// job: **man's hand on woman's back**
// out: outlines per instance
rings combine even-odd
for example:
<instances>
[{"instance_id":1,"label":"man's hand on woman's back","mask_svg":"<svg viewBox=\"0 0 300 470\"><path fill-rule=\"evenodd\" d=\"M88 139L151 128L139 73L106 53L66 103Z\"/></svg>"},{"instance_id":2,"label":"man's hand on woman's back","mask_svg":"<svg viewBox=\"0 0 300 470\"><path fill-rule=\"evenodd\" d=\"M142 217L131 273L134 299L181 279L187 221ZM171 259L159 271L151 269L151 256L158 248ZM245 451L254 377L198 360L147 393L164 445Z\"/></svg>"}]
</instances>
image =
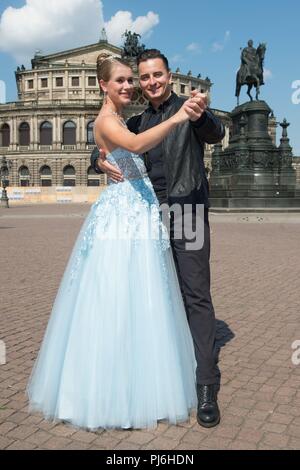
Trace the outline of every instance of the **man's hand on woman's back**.
<instances>
[{"instance_id":1,"label":"man's hand on woman's back","mask_svg":"<svg viewBox=\"0 0 300 470\"><path fill-rule=\"evenodd\" d=\"M122 172L117 168L106 160L106 154L103 149L99 148L99 156L96 163L98 167L102 172L106 174L108 178L109 178L115 182L119 182L124 181L124 178Z\"/></svg>"}]
</instances>

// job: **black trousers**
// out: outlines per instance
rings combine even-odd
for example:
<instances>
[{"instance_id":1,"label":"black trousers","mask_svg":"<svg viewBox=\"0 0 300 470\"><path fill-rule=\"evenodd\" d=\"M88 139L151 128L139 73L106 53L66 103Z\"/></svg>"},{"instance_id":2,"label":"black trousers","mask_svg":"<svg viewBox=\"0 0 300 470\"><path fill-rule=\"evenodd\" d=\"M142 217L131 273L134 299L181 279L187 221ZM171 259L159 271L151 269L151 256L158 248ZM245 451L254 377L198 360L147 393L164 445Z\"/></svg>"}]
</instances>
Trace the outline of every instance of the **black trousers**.
<instances>
[{"instance_id":1,"label":"black trousers","mask_svg":"<svg viewBox=\"0 0 300 470\"><path fill-rule=\"evenodd\" d=\"M210 290L210 230L208 214L208 209L204 209L204 220L202 219L202 223L204 222L204 242L201 249L193 250L187 249L186 242L192 241L186 239L184 234L180 239L174 239L174 224L176 224L176 216L171 217L170 232L171 244L181 290L189 324L194 344L196 361L197 362L196 379L198 384L219 384L220 380L220 372L217 365L218 359L218 355L216 345L216 324L214 308L212 302ZM193 213L192 220L193 226L195 229L196 217L196 213Z\"/></svg>"}]
</instances>

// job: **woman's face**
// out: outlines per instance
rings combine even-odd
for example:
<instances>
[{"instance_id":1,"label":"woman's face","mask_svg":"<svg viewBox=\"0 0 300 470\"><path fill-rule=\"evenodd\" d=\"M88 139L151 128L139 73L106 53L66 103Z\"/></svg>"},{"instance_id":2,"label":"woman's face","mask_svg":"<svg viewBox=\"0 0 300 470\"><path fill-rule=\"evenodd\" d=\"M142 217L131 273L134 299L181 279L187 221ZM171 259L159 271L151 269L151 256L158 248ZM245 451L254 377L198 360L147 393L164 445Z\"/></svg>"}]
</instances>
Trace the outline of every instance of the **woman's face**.
<instances>
[{"instance_id":1,"label":"woman's face","mask_svg":"<svg viewBox=\"0 0 300 470\"><path fill-rule=\"evenodd\" d=\"M128 105L131 101L132 96L134 91L133 74L131 68L122 64L114 64L111 73L110 81L106 82L100 79L100 84L103 90L103 91L107 92L108 96L117 107L124 106Z\"/></svg>"}]
</instances>

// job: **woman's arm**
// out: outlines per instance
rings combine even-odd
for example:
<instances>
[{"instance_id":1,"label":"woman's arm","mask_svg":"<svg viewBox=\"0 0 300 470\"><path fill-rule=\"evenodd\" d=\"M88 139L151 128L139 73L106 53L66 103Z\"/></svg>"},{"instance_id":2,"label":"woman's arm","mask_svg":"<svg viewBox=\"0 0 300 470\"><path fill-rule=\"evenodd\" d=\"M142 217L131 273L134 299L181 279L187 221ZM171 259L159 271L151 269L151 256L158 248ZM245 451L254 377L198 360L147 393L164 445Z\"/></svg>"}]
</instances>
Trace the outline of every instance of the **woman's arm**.
<instances>
[{"instance_id":1,"label":"woman's arm","mask_svg":"<svg viewBox=\"0 0 300 470\"><path fill-rule=\"evenodd\" d=\"M148 130L137 135L131 132L127 129L113 116L108 115L99 117L96 121L95 126L95 137L98 147L103 147L103 143L110 153L112 151L117 147L121 147L134 153L140 154L145 152L158 145L167 135L167 134L179 124L189 120L189 116L185 110L186 106L185 103L180 110L176 114L160 124ZM100 137L101 141L96 139Z\"/></svg>"}]
</instances>

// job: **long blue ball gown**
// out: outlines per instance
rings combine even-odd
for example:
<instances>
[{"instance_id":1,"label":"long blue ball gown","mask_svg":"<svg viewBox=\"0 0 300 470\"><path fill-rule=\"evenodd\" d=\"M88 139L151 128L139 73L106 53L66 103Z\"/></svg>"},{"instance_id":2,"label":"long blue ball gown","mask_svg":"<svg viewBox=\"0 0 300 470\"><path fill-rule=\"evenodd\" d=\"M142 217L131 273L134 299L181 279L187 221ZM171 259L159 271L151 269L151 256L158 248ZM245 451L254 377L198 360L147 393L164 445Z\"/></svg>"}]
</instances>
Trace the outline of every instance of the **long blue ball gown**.
<instances>
[{"instance_id":1,"label":"long blue ball gown","mask_svg":"<svg viewBox=\"0 0 300 470\"><path fill-rule=\"evenodd\" d=\"M196 405L194 348L183 304L167 232L160 219L158 202L141 157L118 147L107 157L109 161L120 168L125 178L125 182L115 183L109 180L109 186L92 206L79 234L61 282L41 348L27 387L30 411L41 411L47 419L67 421L76 426L89 429L106 428L151 428L157 425L158 420L167 420L174 424L188 420L190 412Z\"/></svg>"}]
</instances>

